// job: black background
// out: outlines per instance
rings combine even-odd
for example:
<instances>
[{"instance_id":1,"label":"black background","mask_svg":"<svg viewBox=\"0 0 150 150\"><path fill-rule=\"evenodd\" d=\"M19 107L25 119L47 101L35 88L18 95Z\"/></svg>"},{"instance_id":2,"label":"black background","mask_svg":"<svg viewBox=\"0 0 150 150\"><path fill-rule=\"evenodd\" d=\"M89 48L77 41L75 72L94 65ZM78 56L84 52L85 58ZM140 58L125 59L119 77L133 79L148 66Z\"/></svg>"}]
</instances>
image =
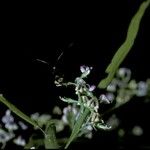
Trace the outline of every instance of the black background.
<instances>
[{"instance_id":1,"label":"black background","mask_svg":"<svg viewBox=\"0 0 150 150\"><path fill-rule=\"evenodd\" d=\"M124 0L120 1L114 0L113 2L109 1L96 3L86 2L81 4L75 2L72 4L66 3L53 5L51 4L39 7L37 4L29 6L24 9L21 6L18 11L14 9L12 12L7 14L3 12L4 21L2 22L1 35L0 62L0 92L10 101L17 105L22 110L28 114L36 112L50 112L54 105L60 103L58 97L60 94L64 94L60 89L56 88L53 82L54 81L53 66L56 66L56 73L63 74L66 80L73 80L79 73L79 67L84 64L94 67L90 77L92 82L96 85L105 75L104 70L109 63L114 53L125 40L127 30L130 20L137 10L142 1L131 0ZM140 80L145 80L150 76L149 67L149 34L149 18L150 12L148 8L142 20L139 32L134 45L130 53L121 66L130 68L132 71L132 77L139 81ZM144 117L147 112L142 109L147 108L143 103L143 107L139 110L138 105L131 104L123 109L122 112L124 118L126 123L131 122L137 122L138 119L142 120L144 125L147 123L148 117ZM35 60L40 59L47 61L50 65L43 64ZM112 136L109 136L109 142L114 144L116 141L111 142L112 139L116 139ZM134 141L127 139L127 143L134 145ZM64 53L58 62L57 59L62 51ZM107 145L107 140L103 141L103 146ZM98 140L96 140L89 143L96 142L99 146ZM139 119L136 114L141 115ZM0 106L2 111L4 106ZM146 144L142 140L139 142ZM136 111L133 113L133 109Z\"/></svg>"}]
</instances>

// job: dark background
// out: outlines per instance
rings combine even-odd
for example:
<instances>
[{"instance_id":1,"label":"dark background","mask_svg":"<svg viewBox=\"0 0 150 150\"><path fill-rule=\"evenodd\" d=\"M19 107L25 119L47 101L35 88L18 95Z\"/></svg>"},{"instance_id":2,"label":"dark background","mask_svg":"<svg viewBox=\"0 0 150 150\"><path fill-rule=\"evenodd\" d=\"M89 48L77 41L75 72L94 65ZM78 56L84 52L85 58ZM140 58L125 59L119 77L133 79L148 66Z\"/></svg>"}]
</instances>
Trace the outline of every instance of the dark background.
<instances>
[{"instance_id":1,"label":"dark background","mask_svg":"<svg viewBox=\"0 0 150 150\"><path fill-rule=\"evenodd\" d=\"M105 75L104 70L109 63L114 53L124 41L129 23L132 17L138 9L142 1L131 0L125 0L119 1L115 0L111 1L96 3L87 2L83 4L78 3L59 5L48 5L39 7L35 5L24 9L20 7L18 12L14 9L11 13L5 14L1 29L2 33L1 36L0 61L0 92L10 101L17 105L23 111L28 114L36 112L50 112L54 105L60 102L58 98L59 95L64 94L64 91L55 87L54 82L53 66L56 66L55 74L63 74L66 80L72 80L80 73L79 66L84 64L94 67L90 77L93 84L97 84ZM149 67L149 34L150 36L149 28L150 8L148 8L142 20L139 32L132 50L121 66L130 68L132 71L132 77L138 81L141 80L145 80L150 76ZM143 125L147 124L148 117L144 115L148 112L144 108L148 109L144 104L142 109L139 110L138 105L130 104L125 109L120 110L123 114L126 123L131 122L136 123L139 118ZM49 66L36 61L36 59L41 59L48 62ZM129 143L130 146L136 144L131 140L127 139L125 143ZM145 135L140 142L143 144L148 144L143 140L147 141ZM64 52L61 58L58 62L57 60L61 52ZM111 143L117 143L110 141L115 137L109 136L110 140L107 140ZM6 107L0 106L2 111ZM95 140L98 145L98 140ZM133 109L136 111L133 113Z\"/></svg>"}]
</instances>

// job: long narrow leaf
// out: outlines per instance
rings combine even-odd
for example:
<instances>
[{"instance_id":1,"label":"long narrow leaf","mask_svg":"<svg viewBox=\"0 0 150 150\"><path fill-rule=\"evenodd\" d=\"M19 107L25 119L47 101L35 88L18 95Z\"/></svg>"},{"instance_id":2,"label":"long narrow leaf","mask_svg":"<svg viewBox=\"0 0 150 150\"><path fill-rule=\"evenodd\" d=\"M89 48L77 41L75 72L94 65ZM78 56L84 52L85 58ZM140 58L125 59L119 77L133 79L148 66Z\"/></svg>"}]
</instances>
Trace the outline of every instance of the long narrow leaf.
<instances>
[{"instance_id":1,"label":"long narrow leaf","mask_svg":"<svg viewBox=\"0 0 150 150\"><path fill-rule=\"evenodd\" d=\"M21 111L15 106L7 100L1 95L0 96L0 101L4 104L13 112L18 116L27 122L35 127L37 127L44 133L42 129L40 128L36 122L35 122L29 117Z\"/></svg>"},{"instance_id":2,"label":"long narrow leaf","mask_svg":"<svg viewBox=\"0 0 150 150\"><path fill-rule=\"evenodd\" d=\"M80 115L74 126L73 130L69 139L65 147L65 149L67 149L71 142L77 137L82 125L86 119L90 112L90 111L87 107L82 114L82 112L80 112Z\"/></svg>"},{"instance_id":3,"label":"long narrow leaf","mask_svg":"<svg viewBox=\"0 0 150 150\"><path fill-rule=\"evenodd\" d=\"M98 86L100 88L106 88L112 80L116 72L120 65L127 55L131 49L133 45L138 32L140 23L145 12L145 11L149 5L150 4L150 0L146 0L148 1L144 1L141 5L139 9L135 15L132 19L129 25L129 26L126 39L125 41L118 50L113 57L111 62L108 66L106 70L106 73L108 73L108 76L102 80L101 81Z\"/></svg>"}]
</instances>

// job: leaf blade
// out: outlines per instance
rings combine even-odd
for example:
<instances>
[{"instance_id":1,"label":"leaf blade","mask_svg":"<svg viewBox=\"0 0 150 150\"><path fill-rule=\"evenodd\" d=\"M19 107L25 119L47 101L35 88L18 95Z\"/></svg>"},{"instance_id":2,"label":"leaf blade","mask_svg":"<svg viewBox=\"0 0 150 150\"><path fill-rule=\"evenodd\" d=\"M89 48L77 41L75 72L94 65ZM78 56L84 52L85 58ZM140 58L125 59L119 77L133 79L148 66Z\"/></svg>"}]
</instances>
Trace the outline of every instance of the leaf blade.
<instances>
[{"instance_id":1,"label":"leaf blade","mask_svg":"<svg viewBox=\"0 0 150 150\"><path fill-rule=\"evenodd\" d=\"M1 95L0 96L0 101L5 105L14 113L21 118L30 124L35 127L38 127L44 134L44 131L40 128L36 122L35 122L28 116L21 111L14 105L7 100Z\"/></svg>"},{"instance_id":2,"label":"leaf blade","mask_svg":"<svg viewBox=\"0 0 150 150\"><path fill-rule=\"evenodd\" d=\"M150 0L146 0L148 1L143 2L140 6L138 10L131 20L131 21L128 28L127 35L125 42L122 44L113 57L110 64L109 63L108 67L107 67L105 72L108 73L107 77L100 81L99 85L98 83L98 88L102 88L103 89L107 87L113 78L115 74L115 73L131 49L133 45L139 30L140 23L145 12L150 3Z\"/></svg>"},{"instance_id":3,"label":"leaf blade","mask_svg":"<svg viewBox=\"0 0 150 150\"><path fill-rule=\"evenodd\" d=\"M73 130L69 139L65 147L66 150L70 144L77 136L80 130L82 125L89 114L90 112L91 111L87 108L85 108L84 112L80 112L80 113L79 117L74 126Z\"/></svg>"}]
</instances>

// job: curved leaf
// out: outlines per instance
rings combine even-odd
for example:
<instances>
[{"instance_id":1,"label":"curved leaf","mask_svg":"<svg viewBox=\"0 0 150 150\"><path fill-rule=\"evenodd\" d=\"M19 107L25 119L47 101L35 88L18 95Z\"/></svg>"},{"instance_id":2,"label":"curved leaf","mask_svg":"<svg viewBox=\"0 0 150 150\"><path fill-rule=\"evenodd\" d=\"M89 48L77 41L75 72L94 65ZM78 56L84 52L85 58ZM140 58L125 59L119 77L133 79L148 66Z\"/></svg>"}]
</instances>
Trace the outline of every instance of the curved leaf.
<instances>
[{"instance_id":1,"label":"curved leaf","mask_svg":"<svg viewBox=\"0 0 150 150\"><path fill-rule=\"evenodd\" d=\"M113 57L110 64L108 66L105 72L108 73L108 76L102 80L100 82L98 86L100 88L106 88L112 80L115 74L115 73L119 67L122 62L125 58L131 49L133 45L138 32L140 23L143 16L145 12L145 11L149 5L150 4L150 0L146 0L148 1L145 1L141 4L139 9L135 15L132 19L129 25L129 26L126 39L125 41L118 50Z\"/></svg>"}]
</instances>

